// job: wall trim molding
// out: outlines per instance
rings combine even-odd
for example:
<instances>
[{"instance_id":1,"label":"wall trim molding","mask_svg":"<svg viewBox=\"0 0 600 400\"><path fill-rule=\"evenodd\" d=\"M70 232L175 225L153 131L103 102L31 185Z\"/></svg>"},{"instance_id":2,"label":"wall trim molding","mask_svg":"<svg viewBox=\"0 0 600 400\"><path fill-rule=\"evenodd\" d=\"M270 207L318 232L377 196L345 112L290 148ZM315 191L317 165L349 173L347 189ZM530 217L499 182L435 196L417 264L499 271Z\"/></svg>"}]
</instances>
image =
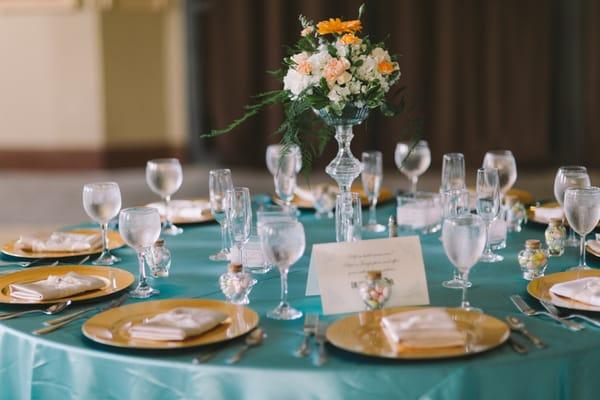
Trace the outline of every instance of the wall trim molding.
<instances>
[{"instance_id":1,"label":"wall trim molding","mask_svg":"<svg viewBox=\"0 0 600 400\"><path fill-rule=\"evenodd\" d=\"M186 149L161 146L139 148L119 148L96 150L73 150L67 149L45 150L0 150L0 168L18 170L37 170L106 169L132 167L143 167L148 159L167 157L177 157L183 162L187 161Z\"/></svg>"}]
</instances>

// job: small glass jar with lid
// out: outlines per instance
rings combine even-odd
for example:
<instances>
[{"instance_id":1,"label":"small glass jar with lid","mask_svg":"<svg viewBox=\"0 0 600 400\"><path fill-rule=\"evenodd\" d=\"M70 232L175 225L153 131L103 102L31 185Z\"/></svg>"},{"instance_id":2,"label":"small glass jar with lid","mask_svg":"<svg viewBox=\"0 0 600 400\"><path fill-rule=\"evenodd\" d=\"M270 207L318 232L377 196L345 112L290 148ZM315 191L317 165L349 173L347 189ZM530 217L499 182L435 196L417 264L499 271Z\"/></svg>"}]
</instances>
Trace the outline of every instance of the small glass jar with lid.
<instances>
[{"instance_id":1,"label":"small glass jar with lid","mask_svg":"<svg viewBox=\"0 0 600 400\"><path fill-rule=\"evenodd\" d=\"M165 245L165 241L162 239L158 239L154 244L146 253L146 261L150 269L151 276L155 278L161 278L168 277L171 265L171 253Z\"/></svg>"},{"instance_id":2,"label":"small glass jar with lid","mask_svg":"<svg viewBox=\"0 0 600 400\"><path fill-rule=\"evenodd\" d=\"M367 271L367 276L365 281L353 283L353 287L358 289L361 298L367 307L368 310L375 310L383 308L389 299L391 294L391 288L394 282L390 279L382 276L382 272L377 270Z\"/></svg>"},{"instance_id":3,"label":"small glass jar with lid","mask_svg":"<svg viewBox=\"0 0 600 400\"><path fill-rule=\"evenodd\" d=\"M248 304L249 302L248 296L254 286L257 282L257 280L253 278L251 274L243 271L242 265L238 263L233 263L228 266L228 271L219 277L219 282L220 288L223 293L229 302L233 304Z\"/></svg>"},{"instance_id":4,"label":"small glass jar with lid","mask_svg":"<svg viewBox=\"0 0 600 400\"><path fill-rule=\"evenodd\" d=\"M504 213L504 217L506 221L507 227L508 232L521 232L523 223L526 222L527 218L526 210L523 204L519 202L517 196L507 195L505 197Z\"/></svg>"},{"instance_id":5,"label":"small glass jar with lid","mask_svg":"<svg viewBox=\"0 0 600 400\"><path fill-rule=\"evenodd\" d=\"M564 253L566 237L566 228L563 226L562 219L558 218L552 218L549 220L549 224L545 232L545 240L548 251L550 257L555 257L560 256Z\"/></svg>"},{"instance_id":6,"label":"small glass jar with lid","mask_svg":"<svg viewBox=\"0 0 600 400\"><path fill-rule=\"evenodd\" d=\"M530 239L525 242L525 249L518 254L518 261L522 271L524 280L532 280L543 276L548 263L548 254L546 250L541 248L541 242L538 240Z\"/></svg>"}]
</instances>

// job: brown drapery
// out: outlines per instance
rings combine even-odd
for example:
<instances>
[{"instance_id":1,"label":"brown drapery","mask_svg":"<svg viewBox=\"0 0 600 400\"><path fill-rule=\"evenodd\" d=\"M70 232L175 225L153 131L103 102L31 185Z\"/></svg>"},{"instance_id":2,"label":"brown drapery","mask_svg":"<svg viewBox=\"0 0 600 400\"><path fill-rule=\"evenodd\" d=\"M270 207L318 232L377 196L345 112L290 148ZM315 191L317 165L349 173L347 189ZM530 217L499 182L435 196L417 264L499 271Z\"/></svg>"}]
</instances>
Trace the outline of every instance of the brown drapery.
<instances>
[{"instance_id":1,"label":"brown drapery","mask_svg":"<svg viewBox=\"0 0 600 400\"><path fill-rule=\"evenodd\" d=\"M401 84L407 86L407 99L411 112L390 120L374 113L352 142L355 155L366 149L382 149L387 166L393 165L393 147L402 136L410 118L423 117L423 137L430 142L434 165L439 164L443 152L462 151L471 165L478 165L487 149L508 148L514 152L520 165L540 165L555 164L556 142L553 138L553 125L558 111L553 99L557 74L554 63L556 50L553 44L556 15L553 0L420 0L376 1L367 1L367 13L364 21L365 32L377 39L385 39L392 52L401 54ZM296 41L299 30L297 15L301 13L316 21L335 16L354 18L362 1L276 0L212 0L203 18L203 70L206 129L225 126L242 113L243 106L251 101L252 94L281 87L281 83L264 71L279 68L285 45ZM582 27L585 59L582 73L585 159L576 162L600 165L595 153L600 141L597 134L600 124L595 116L600 108L600 29L597 23L600 18L600 5L595 0L582 0ZM208 141L207 146L227 164L263 165L265 145L279 140L271 134L281 121L281 110L273 107L231 134ZM331 143L321 163L329 161L336 147Z\"/></svg>"}]
</instances>

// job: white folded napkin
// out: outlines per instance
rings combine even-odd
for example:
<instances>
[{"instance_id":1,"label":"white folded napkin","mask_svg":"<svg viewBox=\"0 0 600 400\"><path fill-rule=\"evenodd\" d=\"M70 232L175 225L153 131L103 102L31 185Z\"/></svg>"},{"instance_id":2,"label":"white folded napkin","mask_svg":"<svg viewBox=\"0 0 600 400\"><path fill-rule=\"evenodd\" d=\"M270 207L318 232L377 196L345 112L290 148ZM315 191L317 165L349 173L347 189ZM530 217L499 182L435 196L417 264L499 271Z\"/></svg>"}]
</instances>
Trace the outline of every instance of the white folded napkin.
<instances>
[{"instance_id":1,"label":"white folded napkin","mask_svg":"<svg viewBox=\"0 0 600 400\"><path fill-rule=\"evenodd\" d=\"M78 252L91 250L100 247L102 238L100 233L93 233L87 234L68 232L54 232L49 235L22 235L16 243L16 246L26 251L37 252Z\"/></svg>"},{"instance_id":2,"label":"white folded napkin","mask_svg":"<svg viewBox=\"0 0 600 400\"><path fill-rule=\"evenodd\" d=\"M29 283L16 283L10 284L10 296L16 298L30 300L47 300L58 299L93 290L99 289L105 286L105 282L101 279L93 276L81 275L74 272L70 272L64 275L50 275L47 279Z\"/></svg>"},{"instance_id":3,"label":"white folded napkin","mask_svg":"<svg viewBox=\"0 0 600 400\"><path fill-rule=\"evenodd\" d=\"M572 299L582 303L600 307L600 277L587 277L553 285L550 289L551 293Z\"/></svg>"},{"instance_id":4,"label":"white folded napkin","mask_svg":"<svg viewBox=\"0 0 600 400\"><path fill-rule=\"evenodd\" d=\"M189 220L201 218L203 214L210 212L210 203L202 200L172 200L169 204L169 214L171 218L176 218ZM157 209L160 215L164 216L166 215L164 203L153 203L148 205Z\"/></svg>"},{"instance_id":5,"label":"white folded napkin","mask_svg":"<svg viewBox=\"0 0 600 400\"><path fill-rule=\"evenodd\" d=\"M227 314L217 311L208 309L188 307L179 307L164 313L158 314L146 320L142 324L133 325L129 330L130 336L135 339L173 341L180 341L193 336L197 336L210 330L220 324L228 318Z\"/></svg>"},{"instance_id":6,"label":"white folded napkin","mask_svg":"<svg viewBox=\"0 0 600 400\"><path fill-rule=\"evenodd\" d=\"M586 243L590 251L600 256L600 241L598 240L588 240Z\"/></svg>"},{"instance_id":7,"label":"white folded napkin","mask_svg":"<svg viewBox=\"0 0 600 400\"><path fill-rule=\"evenodd\" d=\"M420 203L409 203L407 204L397 206L397 224L403 228L407 227L410 229L419 229L429 227L440 222L442 217L442 212L441 207Z\"/></svg>"},{"instance_id":8,"label":"white folded napkin","mask_svg":"<svg viewBox=\"0 0 600 400\"><path fill-rule=\"evenodd\" d=\"M294 193L298 198L311 203L314 203L315 199L315 198L311 190L308 188L300 186L296 186Z\"/></svg>"},{"instance_id":9,"label":"white folded napkin","mask_svg":"<svg viewBox=\"0 0 600 400\"><path fill-rule=\"evenodd\" d=\"M536 207L534 211L535 219L541 222L546 223L552 218L560 218L562 219L564 215L562 207L547 207L539 206L541 207Z\"/></svg>"},{"instance_id":10,"label":"white folded napkin","mask_svg":"<svg viewBox=\"0 0 600 400\"><path fill-rule=\"evenodd\" d=\"M465 334L458 329L455 323L450 316L444 309L436 308L425 309L395 313L382 318L381 322L384 332L394 347L401 347L421 349L444 347L464 346L466 342Z\"/></svg>"}]
</instances>

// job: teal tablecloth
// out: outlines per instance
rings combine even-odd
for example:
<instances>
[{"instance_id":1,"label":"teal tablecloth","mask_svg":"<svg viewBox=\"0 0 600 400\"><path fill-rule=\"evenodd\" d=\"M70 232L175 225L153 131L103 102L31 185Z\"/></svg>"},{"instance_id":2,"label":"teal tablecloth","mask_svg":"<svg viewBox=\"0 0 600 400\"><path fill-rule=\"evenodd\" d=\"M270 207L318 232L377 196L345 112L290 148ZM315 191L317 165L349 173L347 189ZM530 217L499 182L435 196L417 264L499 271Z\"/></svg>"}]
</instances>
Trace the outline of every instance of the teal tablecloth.
<instances>
[{"instance_id":1,"label":"teal tablecloth","mask_svg":"<svg viewBox=\"0 0 600 400\"><path fill-rule=\"evenodd\" d=\"M191 360L201 349L162 352L126 351L93 343L80 333L81 322L42 337L32 336L30 331L41 326L47 316L32 316L0 322L0 399L182 399L195 398L218 399L366 399L373 398L416 399L515 399L519 398L554 399L591 399L600 396L600 379L596 376L600 365L600 329L589 327L580 332L571 332L544 318L521 316L531 330L550 345L546 350L531 349L529 356L516 355L508 345L471 358L416 362L382 360L354 355L329 347L330 359L326 365L317 368L308 358L295 358L292 353L302 339L302 320L285 322L266 319L265 312L276 305L279 294L279 278L276 270L262 277L252 293L250 306L260 314L268 338L262 347L251 350L239 364L231 366L223 361L241 345L240 339L231 343L214 359L205 365L193 365ZM171 278L153 281L162 294L157 299L192 297L223 298L217 287L217 278L225 269L225 264L210 262L207 257L219 246L219 229L217 225L186 227L183 236L167 239L167 244L174 254ZM537 307L537 302L526 296L526 281L522 280L515 256L527 238L542 238L543 228L529 226L520 233L510 235L507 249L500 252L506 257L502 263L476 265L471 275L470 301L498 318L517 313L509 299L510 294L521 294ZM293 268L289 277L291 303L305 312L321 312L319 297L304 297L311 244L334 241L334 220L318 221L309 212L301 217L307 232L307 248L304 256ZM460 292L443 288L440 283L451 276L452 269L444 254L438 234L421 237L432 306L458 306ZM569 249L563 257L551 259L548 272L557 272L576 262L576 249ZM136 265L133 252L126 248L116 251L124 260L119 266L135 273ZM377 211L382 223L393 210L388 204ZM598 259L591 259L590 264L600 267ZM1 307L1 312L12 308Z\"/></svg>"}]
</instances>

